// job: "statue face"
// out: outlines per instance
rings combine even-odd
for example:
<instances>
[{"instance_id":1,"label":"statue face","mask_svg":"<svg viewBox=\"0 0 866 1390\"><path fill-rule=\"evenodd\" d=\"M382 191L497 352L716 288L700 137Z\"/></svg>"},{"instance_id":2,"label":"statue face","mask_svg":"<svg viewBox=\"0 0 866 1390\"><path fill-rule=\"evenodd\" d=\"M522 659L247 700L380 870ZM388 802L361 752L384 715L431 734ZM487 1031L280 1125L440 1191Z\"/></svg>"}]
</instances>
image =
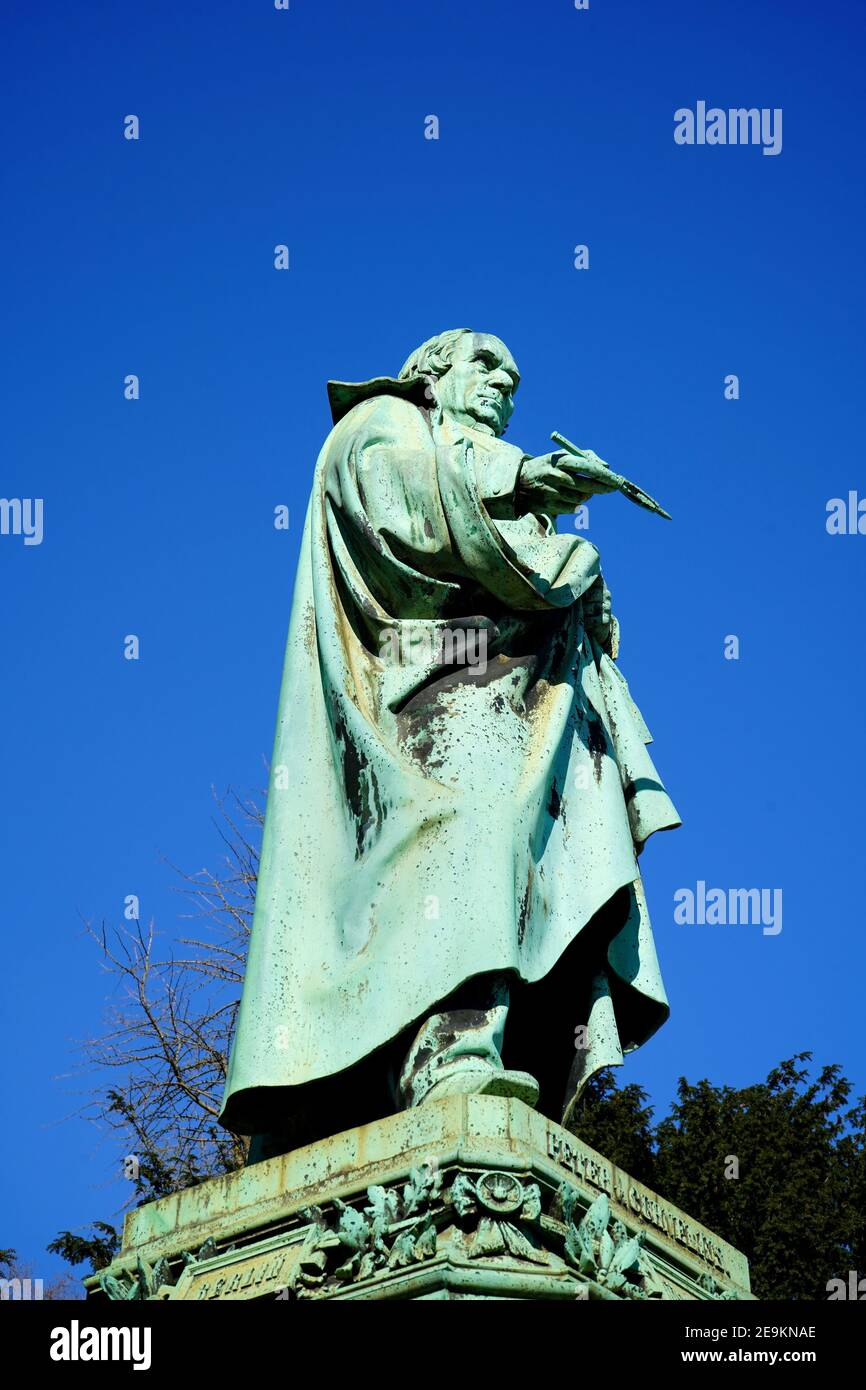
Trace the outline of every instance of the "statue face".
<instances>
[{"instance_id":1,"label":"statue face","mask_svg":"<svg viewBox=\"0 0 866 1390\"><path fill-rule=\"evenodd\" d=\"M434 383L433 391L443 411L457 421L499 436L503 433L514 408L513 396L519 381L517 366L504 343L493 335L473 334L462 337L454 349L449 370Z\"/></svg>"}]
</instances>

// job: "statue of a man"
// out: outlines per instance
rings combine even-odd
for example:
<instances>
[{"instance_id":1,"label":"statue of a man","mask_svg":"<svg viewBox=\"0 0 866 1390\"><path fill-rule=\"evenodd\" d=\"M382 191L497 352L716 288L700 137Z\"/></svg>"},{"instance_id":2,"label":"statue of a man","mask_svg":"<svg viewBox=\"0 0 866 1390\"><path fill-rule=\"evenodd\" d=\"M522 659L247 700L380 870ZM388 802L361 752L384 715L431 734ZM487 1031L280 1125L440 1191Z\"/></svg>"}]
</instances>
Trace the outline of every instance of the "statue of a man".
<instances>
[{"instance_id":1,"label":"statue of a man","mask_svg":"<svg viewBox=\"0 0 866 1390\"><path fill-rule=\"evenodd\" d=\"M647 1040L668 1015L636 858L650 834L680 823L646 749L650 734L613 659L615 626L596 548L584 537L556 533L553 520L605 487L576 477L560 453L533 456L503 440L520 375L504 342L491 335L456 329L432 338L412 354L397 377L328 385L334 424L318 459L301 548L280 700L249 957L221 1119L231 1130L256 1136L251 1156L273 1153L459 1091L516 1096L565 1124L589 1076Z\"/></svg>"}]
</instances>

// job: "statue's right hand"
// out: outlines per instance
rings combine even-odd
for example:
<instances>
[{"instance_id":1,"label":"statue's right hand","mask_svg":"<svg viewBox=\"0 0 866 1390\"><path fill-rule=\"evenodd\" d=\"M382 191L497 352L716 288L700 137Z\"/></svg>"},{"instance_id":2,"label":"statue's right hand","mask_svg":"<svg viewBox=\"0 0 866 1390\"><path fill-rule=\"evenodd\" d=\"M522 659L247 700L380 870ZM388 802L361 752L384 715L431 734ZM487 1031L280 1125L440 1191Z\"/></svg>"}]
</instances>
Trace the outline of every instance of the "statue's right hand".
<instances>
[{"instance_id":1,"label":"statue's right hand","mask_svg":"<svg viewBox=\"0 0 866 1390\"><path fill-rule=\"evenodd\" d=\"M614 491L615 487L597 479L577 476L571 468L561 466L563 461L570 459L573 466L575 459L562 450L523 460L518 479L517 498L520 510L556 515L575 510L595 494Z\"/></svg>"}]
</instances>

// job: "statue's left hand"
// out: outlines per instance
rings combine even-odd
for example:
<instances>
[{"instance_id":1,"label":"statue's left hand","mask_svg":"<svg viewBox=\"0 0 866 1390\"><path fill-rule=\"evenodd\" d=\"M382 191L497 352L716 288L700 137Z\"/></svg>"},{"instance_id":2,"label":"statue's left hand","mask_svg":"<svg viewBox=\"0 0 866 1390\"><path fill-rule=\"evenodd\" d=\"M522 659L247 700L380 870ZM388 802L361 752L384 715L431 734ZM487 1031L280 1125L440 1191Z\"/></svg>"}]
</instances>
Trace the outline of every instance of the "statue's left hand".
<instances>
[{"instance_id":1,"label":"statue's left hand","mask_svg":"<svg viewBox=\"0 0 866 1390\"><path fill-rule=\"evenodd\" d=\"M524 458L519 473L517 485L518 516L529 510L553 516L576 510L594 495L617 490L615 486L595 476L590 477L577 473L575 466L581 462L566 451L558 450L541 456ZM593 455L597 463L602 463Z\"/></svg>"}]
</instances>

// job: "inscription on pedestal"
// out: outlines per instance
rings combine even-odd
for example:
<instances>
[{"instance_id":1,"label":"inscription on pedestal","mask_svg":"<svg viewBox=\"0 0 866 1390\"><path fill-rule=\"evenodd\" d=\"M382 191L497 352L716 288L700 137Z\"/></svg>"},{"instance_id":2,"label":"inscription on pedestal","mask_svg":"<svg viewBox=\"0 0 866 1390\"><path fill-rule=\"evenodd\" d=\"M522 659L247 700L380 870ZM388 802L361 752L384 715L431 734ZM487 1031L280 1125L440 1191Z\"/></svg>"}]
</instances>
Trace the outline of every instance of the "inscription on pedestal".
<instances>
[{"instance_id":1,"label":"inscription on pedestal","mask_svg":"<svg viewBox=\"0 0 866 1390\"><path fill-rule=\"evenodd\" d=\"M457 1095L340 1134L138 1208L127 1217L121 1254L87 1283L92 1297L203 1301L290 1300L457 1297L576 1298L588 1283L590 1296L656 1300L750 1299L747 1261L741 1253L556 1124L517 1101L494 1097Z\"/></svg>"},{"instance_id":2,"label":"inscription on pedestal","mask_svg":"<svg viewBox=\"0 0 866 1390\"><path fill-rule=\"evenodd\" d=\"M684 1219L675 1208L561 1130L549 1128L547 1134L547 1153L558 1165L598 1192L604 1192L633 1219L637 1218L663 1233L666 1237L695 1255L713 1269L731 1277L722 1246L699 1227Z\"/></svg>"},{"instance_id":3,"label":"inscription on pedestal","mask_svg":"<svg viewBox=\"0 0 866 1390\"><path fill-rule=\"evenodd\" d=\"M197 1270L180 1285L177 1296L191 1301L236 1300L261 1297L269 1292L275 1295L283 1288L300 1255L300 1245L293 1250L268 1251L252 1255L245 1260L226 1268L225 1257L219 1265L215 1260L213 1269Z\"/></svg>"}]
</instances>

